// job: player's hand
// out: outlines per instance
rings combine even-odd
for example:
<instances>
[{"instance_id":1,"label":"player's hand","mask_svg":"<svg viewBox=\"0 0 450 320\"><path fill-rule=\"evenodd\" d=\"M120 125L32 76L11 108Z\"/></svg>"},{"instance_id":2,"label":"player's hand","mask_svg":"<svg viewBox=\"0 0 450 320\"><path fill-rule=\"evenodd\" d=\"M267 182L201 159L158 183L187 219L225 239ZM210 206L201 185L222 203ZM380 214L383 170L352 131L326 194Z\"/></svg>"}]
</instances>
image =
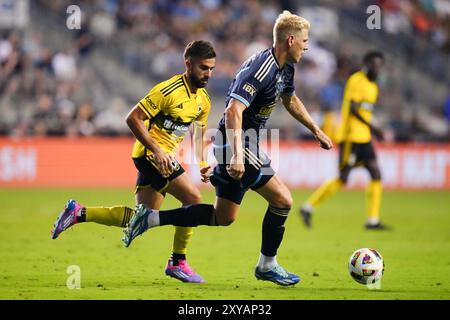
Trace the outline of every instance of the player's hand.
<instances>
[{"instance_id":1,"label":"player's hand","mask_svg":"<svg viewBox=\"0 0 450 320\"><path fill-rule=\"evenodd\" d=\"M377 127L373 126L371 126L371 130L375 136L378 140L383 141L385 140L384 135L382 130Z\"/></svg>"},{"instance_id":2,"label":"player's hand","mask_svg":"<svg viewBox=\"0 0 450 320\"><path fill-rule=\"evenodd\" d=\"M243 157L238 157L240 156L233 155L230 161L230 163L227 167L227 171L230 176L231 177L236 180L240 180L242 177L245 171L244 163L243 161Z\"/></svg>"},{"instance_id":3,"label":"player's hand","mask_svg":"<svg viewBox=\"0 0 450 320\"><path fill-rule=\"evenodd\" d=\"M212 171L212 169L210 165L206 165L208 166L201 167L200 170L201 177L201 181L205 183L209 182Z\"/></svg>"},{"instance_id":4,"label":"player's hand","mask_svg":"<svg viewBox=\"0 0 450 320\"><path fill-rule=\"evenodd\" d=\"M331 140L322 130L318 129L314 136L319 142L320 143L320 147L327 150L331 149L333 146L333 144Z\"/></svg>"},{"instance_id":5,"label":"player's hand","mask_svg":"<svg viewBox=\"0 0 450 320\"><path fill-rule=\"evenodd\" d=\"M166 178L167 177L173 172L173 167L172 163L174 160L170 155L162 151L161 151L154 153L154 159L159 169L162 176Z\"/></svg>"}]
</instances>

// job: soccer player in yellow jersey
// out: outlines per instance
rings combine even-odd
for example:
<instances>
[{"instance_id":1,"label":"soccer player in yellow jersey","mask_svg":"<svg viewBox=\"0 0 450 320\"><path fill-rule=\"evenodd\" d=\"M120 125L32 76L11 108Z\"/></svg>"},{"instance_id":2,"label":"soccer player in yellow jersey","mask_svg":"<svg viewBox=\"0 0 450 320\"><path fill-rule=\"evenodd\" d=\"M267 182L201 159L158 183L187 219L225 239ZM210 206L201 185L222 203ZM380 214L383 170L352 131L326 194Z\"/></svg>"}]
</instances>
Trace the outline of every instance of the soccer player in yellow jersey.
<instances>
[{"instance_id":1,"label":"soccer player in yellow jersey","mask_svg":"<svg viewBox=\"0 0 450 320\"><path fill-rule=\"evenodd\" d=\"M378 92L378 86L376 82L379 71L385 61L382 53L373 51L366 54L363 60L364 64L363 69L351 75L346 84L341 111L341 122L336 131L336 139L340 146L339 159L339 177L328 181L318 188L300 209L300 213L306 226L311 228L311 219L313 211L317 206L347 183L349 174L354 167L363 166L370 172L371 180L367 188L367 221L365 227L369 229L388 229L388 227L380 222L379 215L382 191L381 175L372 142L372 134L383 140L383 132L372 123L373 108L377 100Z\"/></svg>"},{"instance_id":2,"label":"soccer player in yellow jersey","mask_svg":"<svg viewBox=\"0 0 450 320\"><path fill-rule=\"evenodd\" d=\"M211 170L206 161L207 153L205 138L206 121L212 104L205 88L215 66L216 54L211 44L205 41L193 41L186 46L184 54L186 71L154 86L150 91L128 114L126 121L136 139L132 154L133 161L138 171L135 194L136 202L158 210L161 206L166 193L171 194L184 205L200 203L202 199L199 190L190 180L182 167L174 157L177 147L183 139L191 124L194 124L194 135L201 144L196 150L197 159L200 163L200 170L203 182L208 180ZM126 226L135 210L124 206L106 207L84 207L74 200L69 200L55 223L51 238L55 239L60 233L76 223L90 221L105 225L122 227ZM186 250L193 233L193 227L175 227L175 231L172 255L167 264L165 271L167 275L185 282L203 282L205 281L188 266L186 259Z\"/></svg>"}]
</instances>

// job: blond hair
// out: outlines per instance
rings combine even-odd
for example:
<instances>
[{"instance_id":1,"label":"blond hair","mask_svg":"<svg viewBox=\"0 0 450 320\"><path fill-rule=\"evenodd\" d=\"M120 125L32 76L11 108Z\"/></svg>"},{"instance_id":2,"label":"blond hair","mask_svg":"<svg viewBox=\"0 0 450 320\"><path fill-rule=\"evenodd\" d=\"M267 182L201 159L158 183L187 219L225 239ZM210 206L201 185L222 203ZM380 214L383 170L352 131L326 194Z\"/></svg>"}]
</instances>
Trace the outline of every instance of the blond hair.
<instances>
[{"instance_id":1,"label":"blond hair","mask_svg":"<svg viewBox=\"0 0 450 320\"><path fill-rule=\"evenodd\" d=\"M290 35L294 33L300 32L304 29L310 29L310 23L304 18L294 14L286 10L285 9L278 17L275 22L274 28L273 29L273 33L274 41L277 42L285 40Z\"/></svg>"}]
</instances>

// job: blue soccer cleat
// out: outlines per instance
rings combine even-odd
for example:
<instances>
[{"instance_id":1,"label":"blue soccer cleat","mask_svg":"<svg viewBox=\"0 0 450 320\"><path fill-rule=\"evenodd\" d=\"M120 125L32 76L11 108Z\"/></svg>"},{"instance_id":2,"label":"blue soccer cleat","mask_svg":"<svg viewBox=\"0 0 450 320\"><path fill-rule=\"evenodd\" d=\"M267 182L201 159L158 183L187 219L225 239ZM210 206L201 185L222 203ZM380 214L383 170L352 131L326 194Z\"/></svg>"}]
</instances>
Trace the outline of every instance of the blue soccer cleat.
<instances>
[{"instance_id":1,"label":"blue soccer cleat","mask_svg":"<svg viewBox=\"0 0 450 320\"><path fill-rule=\"evenodd\" d=\"M77 216L79 212L84 207L77 202L78 201L73 200L69 200L66 204L64 210L60 214L54 223L54 228L51 233L52 239L56 239L62 232L66 230L70 227L77 223Z\"/></svg>"},{"instance_id":2,"label":"blue soccer cleat","mask_svg":"<svg viewBox=\"0 0 450 320\"><path fill-rule=\"evenodd\" d=\"M121 239L125 247L129 247L133 239L145 232L149 228L148 223L148 217L152 211L151 209L147 209L144 205L140 204L136 207L135 213L127 226L124 230L124 237Z\"/></svg>"},{"instance_id":3,"label":"blue soccer cleat","mask_svg":"<svg viewBox=\"0 0 450 320\"><path fill-rule=\"evenodd\" d=\"M263 272L258 269L258 267L255 268L255 277L259 280L270 281L282 286L288 286L296 284L300 281L300 277L294 274L287 272L282 266L277 266L267 272Z\"/></svg>"}]
</instances>

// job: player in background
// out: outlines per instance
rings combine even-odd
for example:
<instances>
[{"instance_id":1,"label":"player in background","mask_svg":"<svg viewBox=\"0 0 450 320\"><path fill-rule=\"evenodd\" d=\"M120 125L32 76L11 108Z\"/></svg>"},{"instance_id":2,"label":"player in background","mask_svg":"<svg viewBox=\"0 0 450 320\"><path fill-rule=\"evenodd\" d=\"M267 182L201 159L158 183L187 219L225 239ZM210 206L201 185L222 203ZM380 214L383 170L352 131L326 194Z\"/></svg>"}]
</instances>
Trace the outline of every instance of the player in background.
<instances>
[{"instance_id":1,"label":"player in background","mask_svg":"<svg viewBox=\"0 0 450 320\"><path fill-rule=\"evenodd\" d=\"M381 130L373 124L373 108L376 103L379 89L376 81L380 70L384 63L384 57L381 52L373 51L367 53L363 59L363 68L351 75L346 83L341 112L341 122L336 131L336 139L340 146L339 159L339 176L326 182L315 191L299 210L305 225L310 229L312 214L316 207L336 192L347 183L349 175L352 169L358 166L364 166L369 172L371 180L367 188L367 203L366 207L367 217L366 228L382 230L389 228L380 222L380 207L382 192L381 174L372 141L372 134L382 140L384 135Z\"/></svg>"},{"instance_id":2,"label":"player in background","mask_svg":"<svg viewBox=\"0 0 450 320\"><path fill-rule=\"evenodd\" d=\"M216 54L211 44L205 41L193 41L186 46L184 54L186 71L154 86L151 90L129 113L126 120L128 125L136 138L132 154L133 161L138 171L135 193L136 204L143 204L148 207L160 209L166 193L171 194L184 205L200 203L202 199L199 190L190 180L185 171L174 157L179 144L183 139L191 124L194 124L194 139L205 145L195 149L197 160L204 175L208 177L211 171L206 163L207 151L205 137L206 124L212 103L205 88L215 66ZM69 200L56 222L52 235L53 240L63 231L75 224L82 222L93 222L110 226L125 227L134 213L134 209L123 206L105 207L85 207L74 200ZM189 266L186 260L187 247L193 233L193 228L185 227L176 227L174 238L172 255L166 266L165 274L185 282L204 282L201 276L195 273Z\"/></svg>"},{"instance_id":3,"label":"player in background","mask_svg":"<svg viewBox=\"0 0 450 320\"><path fill-rule=\"evenodd\" d=\"M252 189L262 196L268 203L262 226L262 242L259 260L255 269L256 279L271 281L282 286L292 285L301 280L298 276L288 272L277 263L276 255L284 234L284 226L293 202L290 191L275 173L270 164L270 160L259 148L259 135L279 99L290 114L309 129L324 149L331 149L332 141L319 129L294 91L294 64L299 62L308 45L309 21L285 10L276 20L273 31L275 41L273 46L254 55L242 64L230 86L226 101L226 108L214 141L214 154L218 163L210 179L215 188L216 194L216 205L204 204L195 204L172 210L159 211L139 205L136 213L125 230L124 243L128 247L134 238L150 228L165 225L190 226L204 225L215 226L229 226L236 218L244 195L248 189Z\"/></svg>"}]
</instances>

